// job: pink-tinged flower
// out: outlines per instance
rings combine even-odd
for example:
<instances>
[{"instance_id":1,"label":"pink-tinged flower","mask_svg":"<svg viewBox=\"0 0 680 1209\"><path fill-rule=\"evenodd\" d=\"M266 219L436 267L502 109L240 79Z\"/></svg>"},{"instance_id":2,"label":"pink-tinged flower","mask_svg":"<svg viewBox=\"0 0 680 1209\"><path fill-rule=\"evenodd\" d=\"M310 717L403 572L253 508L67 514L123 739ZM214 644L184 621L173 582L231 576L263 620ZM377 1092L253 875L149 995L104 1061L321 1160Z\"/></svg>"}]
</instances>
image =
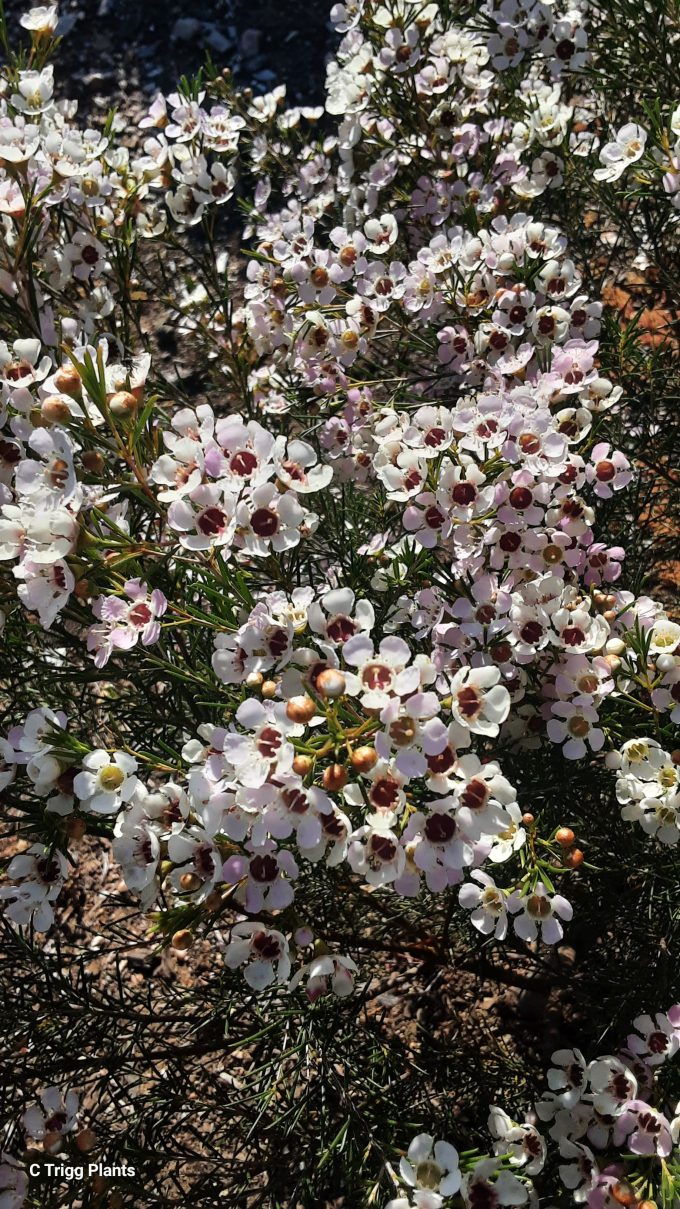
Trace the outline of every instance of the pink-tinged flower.
<instances>
[{"instance_id":1,"label":"pink-tinged flower","mask_svg":"<svg viewBox=\"0 0 680 1209\"><path fill-rule=\"evenodd\" d=\"M659 1012L653 1017L647 1013L634 1018L633 1025L637 1032L629 1034L627 1044L632 1053L638 1056L650 1067L660 1065L680 1050L680 1009L671 1009L671 1014Z\"/></svg>"},{"instance_id":2,"label":"pink-tinged flower","mask_svg":"<svg viewBox=\"0 0 680 1209\"><path fill-rule=\"evenodd\" d=\"M362 875L369 885L384 885L400 877L404 869L405 859L404 849L396 835L389 826L376 820L375 825L365 825L355 830L351 837L348 849L347 860L353 871Z\"/></svg>"},{"instance_id":3,"label":"pink-tinged flower","mask_svg":"<svg viewBox=\"0 0 680 1209\"><path fill-rule=\"evenodd\" d=\"M245 966L244 979L253 990L262 990L273 982L284 983L288 980L291 966L287 941L281 932L258 922L234 924L231 931L230 941L225 952L225 963L230 970Z\"/></svg>"},{"instance_id":4,"label":"pink-tinged flower","mask_svg":"<svg viewBox=\"0 0 680 1209\"><path fill-rule=\"evenodd\" d=\"M323 641L339 647L360 632L370 633L375 619L373 606L366 600L356 601L355 594L350 588L344 587L326 592L309 606L307 614L310 627L314 632L320 635Z\"/></svg>"},{"instance_id":5,"label":"pink-tinged flower","mask_svg":"<svg viewBox=\"0 0 680 1209\"><path fill-rule=\"evenodd\" d=\"M294 991L306 977L305 993L311 1004L330 991L335 997L343 998L352 994L358 967L352 958L329 954L317 957L303 966L292 978L289 985L289 990Z\"/></svg>"},{"instance_id":6,"label":"pink-tinged flower","mask_svg":"<svg viewBox=\"0 0 680 1209\"><path fill-rule=\"evenodd\" d=\"M601 498L606 499L611 498L614 492L625 488L632 478L632 471L628 460L623 453L617 450L613 450L607 442L600 442L592 450L590 460L586 466L586 478L593 486L594 492Z\"/></svg>"},{"instance_id":7,"label":"pink-tinged flower","mask_svg":"<svg viewBox=\"0 0 680 1209\"><path fill-rule=\"evenodd\" d=\"M298 877L298 866L291 852L285 849L278 849L274 841L268 840L260 846L247 845L249 852L229 857L223 868L223 878L229 885L238 885L234 898L245 906L248 911L257 913L263 910L284 909L293 901L294 892L290 882Z\"/></svg>"},{"instance_id":8,"label":"pink-tinged flower","mask_svg":"<svg viewBox=\"0 0 680 1209\"><path fill-rule=\"evenodd\" d=\"M464 908L471 911L471 921L474 927L484 935L493 934L496 940L503 940L507 934L508 924L506 895L496 885L492 878L480 870L474 870L470 876L481 885L476 886L469 882L460 888L458 898L459 904Z\"/></svg>"},{"instance_id":9,"label":"pink-tinged flower","mask_svg":"<svg viewBox=\"0 0 680 1209\"><path fill-rule=\"evenodd\" d=\"M186 549L198 551L231 544L236 528L235 515L236 500L234 496L217 484L198 485L188 496L174 499L168 510L168 523L179 535L180 542Z\"/></svg>"},{"instance_id":10,"label":"pink-tinged flower","mask_svg":"<svg viewBox=\"0 0 680 1209\"><path fill-rule=\"evenodd\" d=\"M461 831L448 809L451 799L432 803L430 811L426 814L420 810L411 815L402 836L402 843L407 845L409 861L415 868L407 870L407 875L412 875L415 871L424 872L428 889L438 894L448 886L460 883L463 867L472 863L474 859L474 847ZM407 893L398 885L400 892Z\"/></svg>"},{"instance_id":11,"label":"pink-tinged flower","mask_svg":"<svg viewBox=\"0 0 680 1209\"><path fill-rule=\"evenodd\" d=\"M656 1155L663 1158L669 1157L673 1147L670 1123L664 1115L654 1109L644 1100L632 1100L626 1106L625 1110L617 1119L614 1131L614 1143L620 1147L624 1141L632 1153L643 1156Z\"/></svg>"},{"instance_id":12,"label":"pink-tinged flower","mask_svg":"<svg viewBox=\"0 0 680 1209\"><path fill-rule=\"evenodd\" d=\"M126 581L123 588L128 601L116 596L100 597L93 606L93 611L103 624L90 627L87 638L88 650L95 652L94 662L97 667L104 667L114 650L130 650L140 640L145 647L156 642L160 635L160 618L167 610L167 598L158 588L149 593L147 585L138 579Z\"/></svg>"},{"instance_id":13,"label":"pink-tinged flower","mask_svg":"<svg viewBox=\"0 0 680 1209\"><path fill-rule=\"evenodd\" d=\"M421 669L412 660L411 651L403 639L396 637L384 638L376 652L368 634L360 633L349 639L342 648L342 656L346 663L357 670L347 676L347 692L353 695L361 695L361 702L364 708L383 709L393 696L404 698L416 692L421 686Z\"/></svg>"},{"instance_id":14,"label":"pink-tinged flower","mask_svg":"<svg viewBox=\"0 0 680 1209\"><path fill-rule=\"evenodd\" d=\"M251 697L241 704L236 713L236 722L248 730L247 734L228 732L224 738L224 753L235 770L237 780L246 787L257 788L265 783L274 769L280 774L290 772L295 751L288 739L289 735L301 735L305 728L300 724L291 722L286 715L286 705L282 702L265 704Z\"/></svg>"},{"instance_id":15,"label":"pink-tinged flower","mask_svg":"<svg viewBox=\"0 0 680 1209\"><path fill-rule=\"evenodd\" d=\"M530 894L523 896L517 890L510 896L507 906L509 911L514 914L523 912L514 919L514 928L517 935L528 941L536 941L540 933L542 941L547 944L554 944L563 938L563 929L557 917L569 922L573 915L573 907L563 896L556 894L551 897L542 882L538 882Z\"/></svg>"},{"instance_id":16,"label":"pink-tinged flower","mask_svg":"<svg viewBox=\"0 0 680 1209\"><path fill-rule=\"evenodd\" d=\"M30 922L38 932L47 932L54 922L53 906L64 884L68 868L65 856L57 849L52 850L40 843L36 843L25 852L13 857L7 869L7 876L18 884L11 886L0 886L0 900L10 900L6 915L19 926L25 926Z\"/></svg>"}]
</instances>

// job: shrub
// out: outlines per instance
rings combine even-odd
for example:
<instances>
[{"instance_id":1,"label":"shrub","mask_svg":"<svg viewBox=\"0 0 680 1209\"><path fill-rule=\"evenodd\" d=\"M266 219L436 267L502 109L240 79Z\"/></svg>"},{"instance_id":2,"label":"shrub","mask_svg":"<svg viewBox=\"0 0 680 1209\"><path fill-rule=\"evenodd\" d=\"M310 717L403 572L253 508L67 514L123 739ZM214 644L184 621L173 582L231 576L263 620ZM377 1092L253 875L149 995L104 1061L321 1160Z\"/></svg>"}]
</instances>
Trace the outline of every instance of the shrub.
<instances>
[{"instance_id":1,"label":"shrub","mask_svg":"<svg viewBox=\"0 0 680 1209\"><path fill-rule=\"evenodd\" d=\"M677 201L680 196L680 110L673 107L677 5L428 2L358 0L332 9L340 44L328 68L325 108L286 109L284 88L256 97L211 66L155 101L135 130L114 114L93 130L55 92L56 9L30 9L21 50L6 44L0 114L1 510L6 701L2 746L7 865L3 883L7 1030L14 1048L0 1205L86 1204L389 1205L394 1209L538 1204L538 1196L597 1207L680 1205L676 1053L680 1037L675 939L678 920L680 633L669 594L677 512ZM509 985L559 1022L545 1037L516 1014L509 1042L487 1029L472 999L487 984ZM112 861L124 883L101 892L92 869ZM421 1013L415 1036L402 1014L410 994ZM452 1004L466 977L477 990Z\"/></svg>"}]
</instances>

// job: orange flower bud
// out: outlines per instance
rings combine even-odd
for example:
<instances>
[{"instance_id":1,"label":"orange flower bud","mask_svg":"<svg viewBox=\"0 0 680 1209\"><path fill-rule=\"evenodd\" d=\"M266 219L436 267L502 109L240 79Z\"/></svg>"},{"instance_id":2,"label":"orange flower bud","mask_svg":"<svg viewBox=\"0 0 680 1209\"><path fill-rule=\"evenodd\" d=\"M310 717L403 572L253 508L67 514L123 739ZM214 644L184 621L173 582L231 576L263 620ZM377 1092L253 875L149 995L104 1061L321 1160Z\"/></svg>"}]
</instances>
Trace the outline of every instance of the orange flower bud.
<instances>
[{"instance_id":1,"label":"orange flower bud","mask_svg":"<svg viewBox=\"0 0 680 1209\"><path fill-rule=\"evenodd\" d=\"M316 712L316 707L314 702L308 695L299 695L292 698L287 702L286 709L286 715L292 722L305 724L310 721Z\"/></svg>"},{"instance_id":2,"label":"orange flower bud","mask_svg":"<svg viewBox=\"0 0 680 1209\"><path fill-rule=\"evenodd\" d=\"M194 937L192 933L189 929L180 929L174 933L171 943L173 948L180 951L185 951L192 947L194 941Z\"/></svg>"},{"instance_id":3,"label":"orange flower bud","mask_svg":"<svg viewBox=\"0 0 680 1209\"><path fill-rule=\"evenodd\" d=\"M82 389L82 382L79 374L75 366L67 365L58 370L54 377L54 384L57 390L61 393L66 394L73 398L77 398L81 395Z\"/></svg>"},{"instance_id":4,"label":"orange flower bud","mask_svg":"<svg viewBox=\"0 0 680 1209\"><path fill-rule=\"evenodd\" d=\"M353 768L360 773L364 773L370 771L376 764L378 758L376 750L369 746L362 746L355 749L351 756L351 763Z\"/></svg>"},{"instance_id":5,"label":"orange flower bud","mask_svg":"<svg viewBox=\"0 0 680 1209\"><path fill-rule=\"evenodd\" d=\"M565 827L560 827L556 832L555 839L562 847L569 847L575 842L575 834L571 828Z\"/></svg>"},{"instance_id":6,"label":"orange flower bud","mask_svg":"<svg viewBox=\"0 0 680 1209\"><path fill-rule=\"evenodd\" d=\"M316 680L316 686L319 693L324 697L334 699L341 697L346 692L346 680L343 674L339 670L331 668L327 668L319 674Z\"/></svg>"},{"instance_id":7,"label":"orange flower bud","mask_svg":"<svg viewBox=\"0 0 680 1209\"><path fill-rule=\"evenodd\" d=\"M346 768L343 765L335 763L327 767L324 771L322 779L324 788L331 791L337 791L343 788L347 781L348 777Z\"/></svg>"}]
</instances>

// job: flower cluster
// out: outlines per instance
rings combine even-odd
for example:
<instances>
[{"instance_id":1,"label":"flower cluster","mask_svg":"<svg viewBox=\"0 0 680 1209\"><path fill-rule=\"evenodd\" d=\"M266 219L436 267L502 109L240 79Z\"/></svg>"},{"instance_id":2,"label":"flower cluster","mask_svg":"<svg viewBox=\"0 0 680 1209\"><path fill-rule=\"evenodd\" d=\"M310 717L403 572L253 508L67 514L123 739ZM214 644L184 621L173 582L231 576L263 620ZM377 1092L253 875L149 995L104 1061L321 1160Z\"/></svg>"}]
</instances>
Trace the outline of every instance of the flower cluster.
<instances>
[{"instance_id":1,"label":"flower cluster","mask_svg":"<svg viewBox=\"0 0 680 1209\"><path fill-rule=\"evenodd\" d=\"M390 1200L386 1209L439 1209L458 1193L466 1209L510 1205L539 1205L534 1180L554 1157L536 1122L547 1124L558 1174L570 1203L587 1205L591 1209L612 1209L619 1204L638 1209L656 1203L655 1198L666 1183L672 1194L677 1185L668 1183L680 1165L680 1104L665 1113L658 1078L661 1066L680 1050L680 1005L676 1005L667 1012L637 1017L624 1049L619 1055L604 1055L587 1063L579 1049L555 1051L547 1077L549 1088L523 1123L514 1120L500 1107L491 1107L488 1121L493 1157L467 1151L463 1158L452 1145L422 1133L414 1138L400 1163L398 1180L406 1186L406 1194Z\"/></svg>"}]
</instances>

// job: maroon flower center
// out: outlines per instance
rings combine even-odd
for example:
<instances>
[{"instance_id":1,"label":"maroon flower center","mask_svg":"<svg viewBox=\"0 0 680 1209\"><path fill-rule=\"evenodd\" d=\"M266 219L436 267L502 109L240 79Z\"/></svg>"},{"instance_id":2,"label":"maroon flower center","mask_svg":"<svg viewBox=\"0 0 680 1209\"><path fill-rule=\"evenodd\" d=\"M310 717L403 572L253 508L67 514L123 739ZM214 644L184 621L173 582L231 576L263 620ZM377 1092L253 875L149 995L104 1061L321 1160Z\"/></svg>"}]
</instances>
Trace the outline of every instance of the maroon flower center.
<instances>
[{"instance_id":1,"label":"maroon flower center","mask_svg":"<svg viewBox=\"0 0 680 1209\"><path fill-rule=\"evenodd\" d=\"M451 769L455 762L455 756L450 747L446 747L442 752L427 757L427 763L430 770L434 775L442 775Z\"/></svg>"},{"instance_id":2,"label":"maroon flower center","mask_svg":"<svg viewBox=\"0 0 680 1209\"><path fill-rule=\"evenodd\" d=\"M601 482L608 482L614 479L616 474L616 469L614 463L606 459L597 463L595 470L597 479Z\"/></svg>"},{"instance_id":3,"label":"maroon flower center","mask_svg":"<svg viewBox=\"0 0 680 1209\"><path fill-rule=\"evenodd\" d=\"M424 833L427 840L434 844L444 844L450 841L456 832L456 825L455 820L446 814L438 812L430 816L426 821L424 828Z\"/></svg>"},{"instance_id":4,"label":"maroon flower center","mask_svg":"<svg viewBox=\"0 0 680 1209\"><path fill-rule=\"evenodd\" d=\"M281 746L283 740L281 734L273 727L269 726L265 726L260 733L257 743L257 751L266 759L273 760Z\"/></svg>"},{"instance_id":5,"label":"maroon flower center","mask_svg":"<svg viewBox=\"0 0 680 1209\"><path fill-rule=\"evenodd\" d=\"M268 854L255 856L250 863L250 874L253 879L260 883L270 883L274 881L278 874L278 864L274 857Z\"/></svg>"},{"instance_id":6,"label":"maroon flower center","mask_svg":"<svg viewBox=\"0 0 680 1209\"><path fill-rule=\"evenodd\" d=\"M474 686L469 685L462 688L457 694L458 709L462 716L468 720L472 720L477 717L481 711L482 703L480 696L477 690Z\"/></svg>"},{"instance_id":7,"label":"maroon flower center","mask_svg":"<svg viewBox=\"0 0 680 1209\"><path fill-rule=\"evenodd\" d=\"M253 531L258 537L265 538L269 538L276 534L279 527L279 519L276 513L272 509L266 508L259 508L253 514L251 518L251 527Z\"/></svg>"},{"instance_id":8,"label":"maroon flower center","mask_svg":"<svg viewBox=\"0 0 680 1209\"><path fill-rule=\"evenodd\" d=\"M141 601L133 605L129 611L128 618L131 623L138 628L142 628L148 624L153 618L152 611L145 602Z\"/></svg>"},{"instance_id":9,"label":"maroon flower center","mask_svg":"<svg viewBox=\"0 0 680 1209\"><path fill-rule=\"evenodd\" d=\"M388 777L377 779L372 788L370 795L370 799L374 805L381 809L386 810L391 809L398 803L399 797L399 786L395 781Z\"/></svg>"},{"instance_id":10,"label":"maroon flower center","mask_svg":"<svg viewBox=\"0 0 680 1209\"><path fill-rule=\"evenodd\" d=\"M521 547L521 537L518 533L512 532L507 532L502 534L499 543L501 550L505 553L514 553Z\"/></svg>"},{"instance_id":11,"label":"maroon flower center","mask_svg":"<svg viewBox=\"0 0 680 1209\"><path fill-rule=\"evenodd\" d=\"M196 525L199 532L206 536L215 536L221 533L225 527L227 520L226 514L221 509L216 506L211 506L204 511L197 519Z\"/></svg>"},{"instance_id":12,"label":"maroon flower center","mask_svg":"<svg viewBox=\"0 0 680 1209\"><path fill-rule=\"evenodd\" d=\"M333 642L340 643L344 643L355 634L357 627L355 623L347 616L338 614L329 621L326 628L327 635Z\"/></svg>"},{"instance_id":13,"label":"maroon flower center","mask_svg":"<svg viewBox=\"0 0 680 1209\"><path fill-rule=\"evenodd\" d=\"M509 501L512 507L518 511L522 511L530 507L533 501L533 496L530 490L525 487L516 487L510 492Z\"/></svg>"},{"instance_id":14,"label":"maroon flower center","mask_svg":"<svg viewBox=\"0 0 680 1209\"><path fill-rule=\"evenodd\" d=\"M520 636L524 642L532 645L540 641L543 635L543 627L536 621L529 621L523 625L520 631Z\"/></svg>"},{"instance_id":15,"label":"maroon flower center","mask_svg":"<svg viewBox=\"0 0 680 1209\"><path fill-rule=\"evenodd\" d=\"M266 960L273 961L277 959L280 954L280 945L277 939L268 933L262 931L254 934L251 941L251 948L262 958Z\"/></svg>"},{"instance_id":16,"label":"maroon flower center","mask_svg":"<svg viewBox=\"0 0 680 1209\"><path fill-rule=\"evenodd\" d=\"M363 683L371 690L385 691L391 686L393 675L392 671L387 665L376 663L372 663L365 666L362 672L361 678Z\"/></svg>"},{"instance_id":17,"label":"maroon flower center","mask_svg":"<svg viewBox=\"0 0 680 1209\"><path fill-rule=\"evenodd\" d=\"M475 486L471 483L466 481L462 481L455 484L450 495L457 506L468 506L475 500L477 493Z\"/></svg>"},{"instance_id":18,"label":"maroon flower center","mask_svg":"<svg viewBox=\"0 0 680 1209\"><path fill-rule=\"evenodd\" d=\"M446 433L444 429L439 427L434 427L427 432L424 439L424 442L428 447L433 448L441 444L446 438Z\"/></svg>"},{"instance_id":19,"label":"maroon flower center","mask_svg":"<svg viewBox=\"0 0 680 1209\"><path fill-rule=\"evenodd\" d=\"M461 804L467 808L473 810L480 810L485 807L490 795L490 791L486 783L478 779L473 779L466 787L461 796Z\"/></svg>"},{"instance_id":20,"label":"maroon flower center","mask_svg":"<svg viewBox=\"0 0 680 1209\"><path fill-rule=\"evenodd\" d=\"M257 466L258 460L256 456L252 451L243 449L236 452L229 461L230 468L233 473L242 477L247 477L251 475Z\"/></svg>"},{"instance_id":21,"label":"maroon flower center","mask_svg":"<svg viewBox=\"0 0 680 1209\"><path fill-rule=\"evenodd\" d=\"M387 863L393 860L397 851L397 847L395 843L387 837L379 834L374 834L369 841L369 845L372 856L376 858L379 862Z\"/></svg>"}]
</instances>

